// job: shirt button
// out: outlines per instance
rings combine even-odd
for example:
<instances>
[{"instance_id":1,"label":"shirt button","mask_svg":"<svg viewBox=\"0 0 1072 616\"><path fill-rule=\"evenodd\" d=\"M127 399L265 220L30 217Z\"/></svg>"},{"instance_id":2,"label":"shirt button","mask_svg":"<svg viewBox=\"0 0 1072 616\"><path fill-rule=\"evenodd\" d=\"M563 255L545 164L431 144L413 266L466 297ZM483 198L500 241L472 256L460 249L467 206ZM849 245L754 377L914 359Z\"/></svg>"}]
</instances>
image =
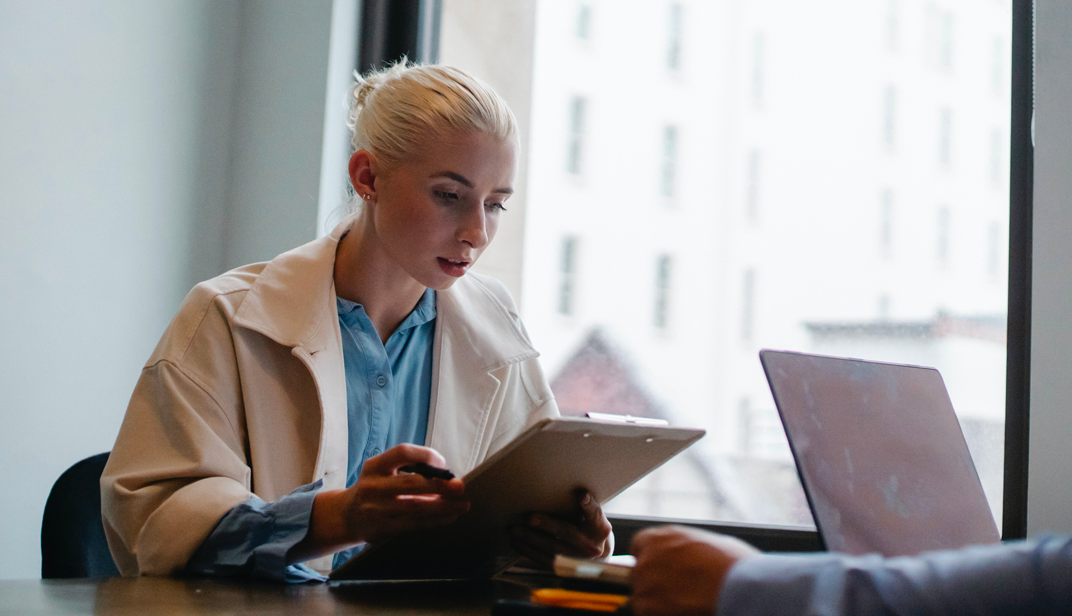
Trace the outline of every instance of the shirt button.
<instances>
[{"instance_id":1,"label":"shirt button","mask_svg":"<svg viewBox=\"0 0 1072 616\"><path fill-rule=\"evenodd\" d=\"M377 376L376 381L377 385L382 388L383 387L387 384L387 380L386 376L382 375Z\"/></svg>"},{"instance_id":2,"label":"shirt button","mask_svg":"<svg viewBox=\"0 0 1072 616\"><path fill-rule=\"evenodd\" d=\"M382 451L378 448L374 448L371 452L373 457L379 455L381 452Z\"/></svg>"}]
</instances>

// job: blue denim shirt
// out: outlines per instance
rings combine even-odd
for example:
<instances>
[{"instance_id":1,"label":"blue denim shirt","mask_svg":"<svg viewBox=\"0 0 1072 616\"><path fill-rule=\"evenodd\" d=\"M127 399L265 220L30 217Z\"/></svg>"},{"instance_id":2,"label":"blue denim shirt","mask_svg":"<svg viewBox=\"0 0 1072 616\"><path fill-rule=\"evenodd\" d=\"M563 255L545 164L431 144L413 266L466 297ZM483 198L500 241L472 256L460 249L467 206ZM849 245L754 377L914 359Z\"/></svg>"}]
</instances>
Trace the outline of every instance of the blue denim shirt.
<instances>
[{"instance_id":1,"label":"blue denim shirt","mask_svg":"<svg viewBox=\"0 0 1072 616\"><path fill-rule=\"evenodd\" d=\"M432 380L432 359L436 311L434 291L428 288L414 309L384 345L362 305L339 298L337 304L345 369L349 439L347 486L355 484L365 460L401 443L425 444ZM301 487L272 504L254 496L226 513L188 563L187 570L192 573L225 576L251 576L296 582L323 580L323 576L301 564L286 565L287 554L307 533L313 500L322 483L318 481ZM360 546L335 554L334 565L339 565L360 550Z\"/></svg>"}]
</instances>

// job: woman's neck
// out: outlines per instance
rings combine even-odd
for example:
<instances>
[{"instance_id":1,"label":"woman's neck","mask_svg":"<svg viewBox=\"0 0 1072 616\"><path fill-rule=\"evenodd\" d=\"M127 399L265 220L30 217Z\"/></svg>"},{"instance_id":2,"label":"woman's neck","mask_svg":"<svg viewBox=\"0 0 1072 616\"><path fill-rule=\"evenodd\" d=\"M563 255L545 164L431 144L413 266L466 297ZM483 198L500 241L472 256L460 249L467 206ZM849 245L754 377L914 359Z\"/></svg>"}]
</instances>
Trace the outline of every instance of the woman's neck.
<instances>
[{"instance_id":1,"label":"woman's neck","mask_svg":"<svg viewBox=\"0 0 1072 616\"><path fill-rule=\"evenodd\" d=\"M426 288L407 274L385 251L364 215L360 214L340 241L336 254L334 272L334 282L337 296L362 305L384 344L414 308L423 295Z\"/></svg>"}]
</instances>

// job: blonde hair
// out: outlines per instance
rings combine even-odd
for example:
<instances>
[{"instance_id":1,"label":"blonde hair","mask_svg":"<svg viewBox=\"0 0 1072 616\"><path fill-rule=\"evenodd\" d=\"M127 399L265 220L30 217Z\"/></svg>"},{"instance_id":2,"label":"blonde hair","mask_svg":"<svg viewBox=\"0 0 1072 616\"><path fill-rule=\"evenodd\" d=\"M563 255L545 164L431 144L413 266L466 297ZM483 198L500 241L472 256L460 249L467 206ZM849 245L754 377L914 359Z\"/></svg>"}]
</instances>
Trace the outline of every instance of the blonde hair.
<instances>
[{"instance_id":1,"label":"blonde hair","mask_svg":"<svg viewBox=\"0 0 1072 616\"><path fill-rule=\"evenodd\" d=\"M486 84L456 68L440 65L407 65L405 59L389 67L363 76L355 74L356 83L350 89L350 109L347 123L352 132L351 151L367 150L381 160L388 169L419 154L423 140L452 131L476 131L504 140L517 140L518 134L516 119L504 100Z\"/></svg>"}]
</instances>

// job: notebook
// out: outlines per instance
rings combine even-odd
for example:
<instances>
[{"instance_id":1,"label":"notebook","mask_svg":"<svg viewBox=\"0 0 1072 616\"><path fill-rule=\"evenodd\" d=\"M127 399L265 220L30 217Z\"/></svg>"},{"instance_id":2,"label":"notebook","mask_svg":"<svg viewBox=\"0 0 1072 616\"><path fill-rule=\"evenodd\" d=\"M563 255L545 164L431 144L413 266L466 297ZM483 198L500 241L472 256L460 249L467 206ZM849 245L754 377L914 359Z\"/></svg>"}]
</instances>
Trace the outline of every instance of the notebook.
<instances>
[{"instance_id":1,"label":"notebook","mask_svg":"<svg viewBox=\"0 0 1072 616\"><path fill-rule=\"evenodd\" d=\"M941 375L933 368L767 350L759 353L821 539L827 550L852 554L877 553L887 556L912 555L927 551L1000 542L1000 536Z\"/></svg>"}]
</instances>

